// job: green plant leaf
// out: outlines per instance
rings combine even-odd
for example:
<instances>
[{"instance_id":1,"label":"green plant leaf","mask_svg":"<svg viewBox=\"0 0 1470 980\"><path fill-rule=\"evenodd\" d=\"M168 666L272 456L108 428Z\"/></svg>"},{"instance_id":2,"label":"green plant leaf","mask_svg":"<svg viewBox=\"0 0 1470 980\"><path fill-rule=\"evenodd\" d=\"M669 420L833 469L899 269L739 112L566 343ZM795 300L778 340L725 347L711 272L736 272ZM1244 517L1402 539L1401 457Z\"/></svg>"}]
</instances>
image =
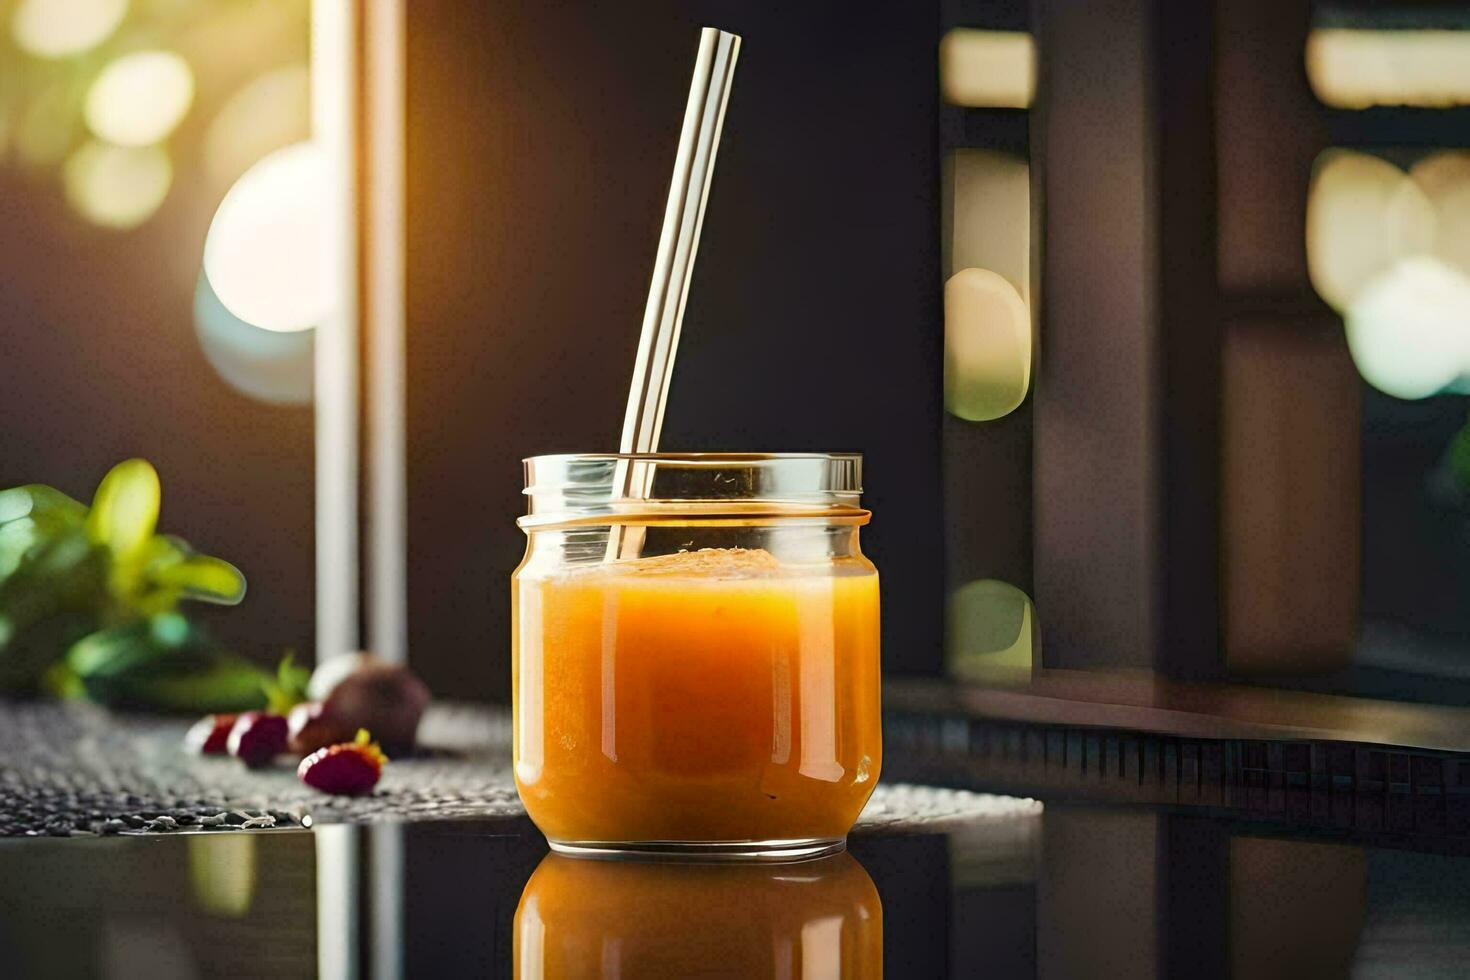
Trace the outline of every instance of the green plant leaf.
<instances>
[{"instance_id":1,"label":"green plant leaf","mask_svg":"<svg viewBox=\"0 0 1470 980\"><path fill-rule=\"evenodd\" d=\"M78 525L84 521L87 515L87 507L55 488L38 484L31 484L0 491L0 526L15 519L28 518L42 520L52 520Z\"/></svg>"},{"instance_id":2,"label":"green plant leaf","mask_svg":"<svg viewBox=\"0 0 1470 980\"><path fill-rule=\"evenodd\" d=\"M155 585L176 590L182 596L216 604L235 605L243 599L246 589L245 579L236 567L220 559L201 555L193 555L148 571L148 578Z\"/></svg>"},{"instance_id":3,"label":"green plant leaf","mask_svg":"<svg viewBox=\"0 0 1470 980\"><path fill-rule=\"evenodd\" d=\"M274 678L263 680L262 686L269 710L276 714L285 715L296 705L307 700L307 688L311 674L308 668L294 666L294 651L288 651L279 664Z\"/></svg>"},{"instance_id":4,"label":"green plant leaf","mask_svg":"<svg viewBox=\"0 0 1470 980\"><path fill-rule=\"evenodd\" d=\"M89 699L112 706L186 712L226 712L259 708L266 702L261 689L265 673L241 658L214 648L205 636L178 614L170 614L90 634L71 646L65 661Z\"/></svg>"},{"instance_id":5,"label":"green plant leaf","mask_svg":"<svg viewBox=\"0 0 1470 980\"><path fill-rule=\"evenodd\" d=\"M169 614L90 633L73 644L66 656L66 664L90 690L93 683L128 674L168 656L181 645L169 635L173 622L182 622L182 618ZM183 627L187 635L187 623Z\"/></svg>"},{"instance_id":6,"label":"green plant leaf","mask_svg":"<svg viewBox=\"0 0 1470 980\"><path fill-rule=\"evenodd\" d=\"M99 622L90 599L101 590L106 568L99 549L92 545L80 528L38 542L15 570L0 582L0 689L12 693L34 693L46 666L60 658L75 637L96 628Z\"/></svg>"},{"instance_id":7,"label":"green plant leaf","mask_svg":"<svg viewBox=\"0 0 1470 980\"><path fill-rule=\"evenodd\" d=\"M158 476L151 464L141 459L131 459L120 463L112 468L99 485L86 523L88 534L95 543L107 546L117 561L127 562L137 558L156 530L161 500L161 490Z\"/></svg>"},{"instance_id":8,"label":"green plant leaf","mask_svg":"<svg viewBox=\"0 0 1470 980\"><path fill-rule=\"evenodd\" d=\"M1453 476L1461 492L1470 491L1470 422L1457 431L1450 441L1445 455L1449 470Z\"/></svg>"},{"instance_id":9,"label":"green plant leaf","mask_svg":"<svg viewBox=\"0 0 1470 980\"><path fill-rule=\"evenodd\" d=\"M96 626L95 619L69 612L61 612L29 624L26 628L10 635L0 647L0 692L13 695L31 695L41 692L43 679L73 643Z\"/></svg>"},{"instance_id":10,"label":"green plant leaf","mask_svg":"<svg viewBox=\"0 0 1470 980\"><path fill-rule=\"evenodd\" d=\"M8 624L8 632L13 637L32 624L62 611L85 613L93 611L95 596L101 591L106 564L101 553L78 528L38 541L27 553L25 560L0 583L0 615Z\"/></svg>"},{"instance_id":11,"label":"green plant leaf","mask_svg":"<svg viewBox=\"0 0 1470 980\"><path fill-rule=\"evenodd\" d=\"M41 538L41 532L29 518L22 518L0 525L0 583L15 572L26 556Z\"/></svg>"},{"instance_id":12,"label":"green plant leaf","mask_svg":"<svg viewBox=\"0 0 1470 980\"><path fill-rule=\"evenodd\" d=\"M79 678L65 660L58 660L46 669L41 679L41 687L47 693L60 699L78 699L85 698L86 692Z\"/></svg>"},{"instance_id":13,"label":"green plant leaf","mask_svg":"<svg viewBox=\"0 0 1470 980\"><path fill-rule=\"evenodd\" d=\"M25 558L39 543L65 531L82 527L87 515L87 508L54 488L38 485L28 485L0 491L0 582L10 576Z\"/></svg>"},{"instance_id":14,"label":"green plant leaf","mask_svg":"<svg viewBox=\"0 0 1470 980\"><path fill-rule=\"evenodd\" d=\"M202 711L217 705L257 706L264 701L260 685L266 674L242 660L222 653L175 611L182 598L225 604L237 604L246 592L243 574L227 561L199 554L182 538L156 533L161 497L158 475L147 461L132 458L113 467L99 485L91 510L56 489L34 484L0 491L0 692L31 693L46 688L57 694L81 692L99 701Z\"/></svg>"},{"instance_id":15,"label":"green plant leaf","mask_svg":"<svg viewBox=\"0 0 1470 980\"><path fill-rule=\"evenodd\" d=\"M218 659L202 664L187 667L179 666L114 687L114 706L192 714L230 713L263 708L265 703L260 689L261 671L253 665L237 658L221 655Z\"/></svg>"},{"instance_id":16,"label":"green plant leaf","mask_svg":"<svg viewBox=\"0 0 1470 980\"><path fill-rule=\"evenodd\" d=\"M195 554L193 548L181 538L168 534L156 534L145 544L141 557L142 562L148 570L158 569L182 560Z\"/></svg>"}]
</instances>

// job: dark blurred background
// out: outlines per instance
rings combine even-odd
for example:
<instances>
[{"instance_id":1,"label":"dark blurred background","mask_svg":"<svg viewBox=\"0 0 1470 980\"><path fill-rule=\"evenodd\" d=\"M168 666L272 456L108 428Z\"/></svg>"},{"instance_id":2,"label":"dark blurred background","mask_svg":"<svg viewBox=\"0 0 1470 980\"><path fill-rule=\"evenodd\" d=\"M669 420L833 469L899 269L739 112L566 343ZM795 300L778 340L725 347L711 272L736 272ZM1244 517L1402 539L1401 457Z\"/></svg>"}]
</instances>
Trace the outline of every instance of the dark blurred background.
<instances>
[{"instance_id":1,"label":"dark blurred background","mask_svg":"<svg viewBox=\"0 0 1470 980\"><path fill-rule=\"evenodd\" d=\"M879 513L866 545L884 571L889 664L897 668L938 670L942 603L938 469L940 302L936 64L937 8L876 7L862 16L839 4L427 3L407 7L407 284L409 626L412 661L439 694L469 698L508 698L509 576L523 550L520 459L528 454L615 449L699 26L710 22L747 35L714 183L663 442L668 449L857 450L867 453L868 502ZM268 92L260 119L228 109L240 91L308 58L308 4L217 3L133 5L100 44L70 58L24 50L25 35L7 37L5 105L21 115L2 176L0 254L8 271L0 383L11 422L0 436L0 486L47 481L84 500L111 463L133 454L153 460L164 480L164 526L242 567L251 591L241 608L201 614L222 638L265 663L290 646L309 657L313 648L312 413L309 404L271 404L234 388L207 361L194 307L206 232L235 172L218 181L208 170L211 133L234 125L257 158L308 136L307 109ZM102 140L87 130L86 93L110 60L153 49L179 52L193 68L194 100L162 145L173 170L160 205L119 221L90 216L67 188L68 161ZM24 125L55 128L45 155L27 156ZM51 84L68 92L54 112L44 101ZM20 25L23 4L9 2L0 11Z\"/></svg>"},{"instance_id":2,"label":"dark blurred background","mask_svg":"<svg viewBox=\"0 0 1470 980\"><path fill-rule=\"evenodd\" d=\"M0 2L0 308L0 486L48 483L85 502L112 464L135 455L155 464L163 484L162 528L239 565L249 579L249 599L237 609L204 609L198 613L222 639L262 662L274 662L288 646L308 654L313 644L313 439L311 406L266 403L225 382L206 357L194 311L206 234L223 196L248 167L273 150L309 138L307 1L186 3L66 2ZM122 78L110 98L91 95L107 69L122 65ZM177 58L185 67L175 76L148 57Z\"/></svg>"},{"instance_id":3,"label":"dark blurred background","mask_svg":"<svg viewBox=\"0 0 1470 980\"><path fill-rule=\"evenodd\" d=\"M699 25L714 23L744 36L664 431L665 449L862 450L873 522L863 539L884 575L885 663L889 671L986 679L991 668L1146 669L1166 675L1470 704L1470 623L1461 598L1470 579L1470 113L1470 7L1464 4L981 0L896 4L425 0L407 5L405 90L408 631L411 661L442 696L507 698L508 576L522 553L520 457L615 446ZM40 480L84 499L109 464L132 454L154 460L164 480L164 526L241 565L251 584L244 606L200 614L223 640L265 664L287 647L313 653L312 271L285 287L266 276L324 181L296 152L311 133L310 4L251 0L0 0L0 401L0 486Z\"/></svg>"},{"instance_id":4,"label":"dark blurred background","mask_svg":"<svg viewBox=\"0 0 1470 980\"><path fill-rule=\"evenodd\" d=\"M699 26L710 22L744 36L691 290L661 446L671 450L857 450L866 454L865 499L876 515L863 543L884 575L885 663L892 669L938 669L942 610L941 519L938 489L941 348L936 74L938 11L933 5L875 5L862 14L840 3L554 3L501 1L470 5L437 1L410 6L408 27L408 342L410 647L433 665L439 690L508 697L509 573L525 546L513 520L524 508L519 459L532 454L616 449Z\"/></svg>"}]
</instances>

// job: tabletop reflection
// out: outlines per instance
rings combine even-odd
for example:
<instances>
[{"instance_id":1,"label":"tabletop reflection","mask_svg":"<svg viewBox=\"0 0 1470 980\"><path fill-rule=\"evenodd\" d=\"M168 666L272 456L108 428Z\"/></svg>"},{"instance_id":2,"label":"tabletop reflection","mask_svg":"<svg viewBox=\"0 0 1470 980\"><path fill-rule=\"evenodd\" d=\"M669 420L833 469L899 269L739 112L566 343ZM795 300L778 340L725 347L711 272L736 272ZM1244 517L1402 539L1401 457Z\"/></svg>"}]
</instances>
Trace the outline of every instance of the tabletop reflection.
<instances>
[{"instance_id":1,"label":"tabletop reflection","mask_svg":"<svg viewBox=\"0 0 1470 980\"><path fill-rule=\"evenodd\" d=\"M883 915L878 892L863 866L847 853L812 862L781 865L701 865L595 861L547 855L523 890L514 923L514 975L522 980L584 976L619 977L676 977L873 978L883 975Z\"/></svg>"}]
</instances>

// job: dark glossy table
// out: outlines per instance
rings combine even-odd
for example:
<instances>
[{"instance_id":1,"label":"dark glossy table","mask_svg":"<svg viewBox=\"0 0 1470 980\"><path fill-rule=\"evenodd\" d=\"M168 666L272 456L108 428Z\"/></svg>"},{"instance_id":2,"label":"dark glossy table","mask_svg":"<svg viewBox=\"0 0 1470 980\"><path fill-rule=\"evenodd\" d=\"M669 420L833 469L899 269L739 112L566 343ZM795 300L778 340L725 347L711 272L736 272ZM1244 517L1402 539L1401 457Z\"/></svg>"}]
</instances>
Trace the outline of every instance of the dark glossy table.
<instances>
[{"instance_id":1,"label":"dark glossy table","mask_svg":"<svg viewBox=\"0 0 1470 980\"><path fill-rule=\"evenodd\" d=\"M756 977L1455 976L1470 962L1470 858L1354 843L1155 807L1011 806L977 795L973 813L932 832L863 831L853 835L848 856L796 865L724 867L548 860L544 842L524 818L333 826L291 830L0 841L0 940L9 976L447 976Z\"/></svg>"},{"instance_id":2,"label":"dark glossy table","mask_svg":"<svg viewBox=\"0 0 1470 980\"><path fill-rule=\"evenodd\" d=\"M1282 732L1198 719L1177 699L1164 707L1179 730L1071 725L982 691L994 703L954 703L955 694L894 686L887 719L885 774L843 857L799 865L724 867L548 860L545 842L520 812L508 774L508 720L495 710L437 706L424 724L425 753L392 763L372 798L328 798L300 786L286 765L251 773L228 759L199 759L181 751L182 722L36 703L0 707L0 830L0 976L745 977L1164 977L1460 976L1470 959L1470 849L1465 827L1470 771L1462 753L1350 741L1320 728Z\"/></svg>"}]
</instances>

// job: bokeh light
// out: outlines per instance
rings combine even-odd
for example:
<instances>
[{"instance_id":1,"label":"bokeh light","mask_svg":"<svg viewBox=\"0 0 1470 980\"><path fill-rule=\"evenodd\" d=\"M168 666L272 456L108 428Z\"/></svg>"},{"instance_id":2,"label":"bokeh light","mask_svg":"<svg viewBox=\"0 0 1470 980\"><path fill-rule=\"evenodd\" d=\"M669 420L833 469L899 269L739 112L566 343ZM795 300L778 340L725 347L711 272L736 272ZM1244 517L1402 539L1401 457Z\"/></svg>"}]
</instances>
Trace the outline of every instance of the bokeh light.
<instances>
[{"instance_id":1,"label":"bokeh light","mask_svg":"<svg viewBox=\"0 0 1470 980\"><path fill-rule=\"evenodd\" d=\"M42 58L60 58L83 53L107 39L117 28L127 11L127 0L23 0L15 7L11 20L11 31L17 45L25 52Z\"/></svg>"},{"instance_id":2,"label":"bokeh light","mask_svg":"<svg viewBox=\"0 0 1470 980\"><path fill-rule=\"evenodd\" d=\"M227 309L216 295L206 273L201 271L197 282L193 307L196 332L206 358L219 375L235 389L255 399L275 404L306 404L311 401L313 389L313 352L315 331L284 332L265 330L242 320Z\"/></svg>"},{"instance_id":3,"label":"bokeh light","mask_svg":"<svg viewBox=\"0 0 1470 980\"><path fill-rule=\"evenodd\" d=\"M252 166L227 193L211 223L204 249L204 270L217 297L231 313L247 323L271 331L304 331L320 323L334 308L334 270L338 269L335 242L326 208L330 198L330 167L323 152L310 143L299 143L274 152Z\"/></svg>"},{"instance_id":4,"label":"bokeh light","mask_svg":"<svg viewBox=\"0 0 1470 980\"><path fill-rule=\"evenodd\" d=\"M1447 150L1434 153L1415 164L1409 173L1430 203L1435 215L1432 251L1438 257L1470 276L1470 150Z\"/></svg>"},{"instance_id":5,"label":"bokeh light","mask_svg":"<svg viewBox=\"0 0 1470 980\"><path fill-rule=\"evenodd\" d=\"M1309 192L1306 228L1308 268L1313 286L1322 298L1344 315L1349 347L1361 377L1379 390L1402 399L1420 399L1444 392L1470 392L1470 151L1444 150L1425 155L1407 172L1387 160L1355 151L1331 148L1318 158Z\"/></svg>"},{"instance_id":6,"label":"bokeh light","mask_svg":"<svg viewBox=\"0 0 1470 980\"><path fill-rule=\"evenodd\" d=\"M1023 402L1029 385L1031 365L1031 335L1029 310L1015 288L1005 278L990 270L971 268L959 271L946 282L944 296L944 384L945 408L953 415L971 421L991 421L1010 413Z\"/></svg>"},{"instance_id":7,"label":"bokeh light","mask_svg":"<svg viewBox=\"0 0 1470 980\"><path fill-rule=\"evenodd\" d=\"M85 119L92 132L106 141L123 146L143 146L158 142L168 136L184 117L192 103L194 92L193 74L184 59L173 51L137 51L114 60L103 69L88 91L85 107Z\"/></svg>"},{"instance_id":8,"label":"bokeh light","mask_svg":"<svg viewBox=\"0 0 1470 980\"><path fill-rule=\"evenodd\" d=\"M81 108L84 89L68 78L58 78L38 89L19 112L14 138L14 145L18 158L27 165L34 167L51 167L63 161L76 145L81 131Z\"/></svg>"},{"instance_id":9,"label":"bokeh light","mask_svg":"<svg viewBox=\"0 0 1470 980\"><path fill-rule=\"evenodd\" d=\"M1470 277L1432 256L1419 255L1402 260L1371 280L1354 299L1345 319L1348 344L1355 364L1366 381L1386 394L1405 399L1418 399L1437 394L1470 374Z\"/></svg>"},{"instance_id":10,"label":"bokeh light","mask_svg":"<svg viewBox=\"0 0 1470 980\"><path fill-rule=\"evenodd\" d=\"M1338 311L1347 311L1356 294L1377 274L1385 271L1402 258L1429 250L1436 234L1433 206L1414 180L1400 168L1377 157L1355 151L1331 149L1319 156L1312 178L1306 214L1306 246L1309 276L1316 292Z\"/></svg>"},{"instance_id":11,"label":"bokeh light","mask_svg":"<svg viewBox=\"0 0 1470 980\"><path fill-rule=\"evenodd\" d=\"M167 154L159 147L124 147L89 140L67 159L62 173L68 202L86 219L98 225L120 229L132 228L147 220L160 206L167 194L173 177L173 170Z\"/></svg>"},{"instance_id":12,"label":"bokeh light","mask_svg":"<svg viewBox=\"0 0 1470 980\"><path fill-rule=\"evenodd\" d=\"M253 79L231 95L209 124L204 143L204 167L209 178L216 186L227 187L237 179L255 162L275 150L308 138L310 129L310 97L308 68L303 64L294 64L270 71Z\"/></svg>"},{"instance_id":13,"label":"bokeh light","mask_svg":"<svg viewBox=\"0 0 1470 980\"><path fill-rule=\"evenodd\" d=\"M1036 73L1035 45L1031 35L1023 32L955 28L947 32L940 41L939 54L941 93L948 103L964 107L1029 108L1034 96Z\"/></svg>"},{"instance_id":14,"label":"bokeh light","mask_svg":"<svg viewBox=\"0 0 1470 980\"><path fill-rule=\"evenodd\" d=\"M1030 598L1023 590L998 579L980 579L963 584L954 590L949 599L946 629L947 662L951 674L962 678L972 672L993 668L1030 669L1036 661L1039 646L1034 606Z\"/></svg>"},{"instance_id":15,"label":"bokeh light","mask_svg":"<svg viewBox=\"0 0 1470 980\"><path fill-rule=\"evenodd\" d=\"M1013 154L981 149L957 149L948 157L946 177L950 199L946 215L949 226L944 240L946 273L975 266L997 272L1013 285L1024 301L1030 304L1030 250L1031 236L1030 173L1028 162Z\"/></svg>"},{"instance_id":16,"label":"bokeh light","mask_svg":"<svg viewBox=\"0 0 1470 980\"><path fill-rule=\"evenodd\" d=\"M1311 87L1319 100L1330 107L1360 109L1378 105L1441 107L1470 103L1470 32L1458 30L1365 30L1361 29L1313 29L1307 39L1305 53L1306 70Z\"/></svg>"},{"instance_id":17,"label":"bokeh light","mask_svg":"<svg viewBox=\"0 0 1470 980\"><path fill-rule=\"evenodd\" d=\"M248 915L257 890L258 857L256 847L258 838L250 834L211 834L186 837L189 874L194 899L200 909L214 917L239 918Z\"/></svg>"}]
</instances>

